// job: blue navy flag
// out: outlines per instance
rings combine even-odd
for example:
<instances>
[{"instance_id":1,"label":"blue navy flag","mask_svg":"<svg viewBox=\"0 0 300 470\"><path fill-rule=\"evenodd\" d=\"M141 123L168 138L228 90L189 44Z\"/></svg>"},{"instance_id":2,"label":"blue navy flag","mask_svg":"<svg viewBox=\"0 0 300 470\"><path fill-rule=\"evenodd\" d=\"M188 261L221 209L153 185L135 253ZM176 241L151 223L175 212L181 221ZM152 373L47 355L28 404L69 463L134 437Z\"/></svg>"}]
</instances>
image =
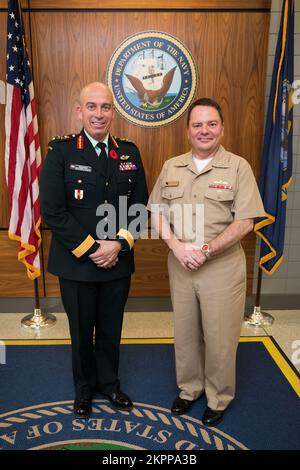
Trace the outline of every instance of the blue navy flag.
<instances>
[{"instance_id":1,"label":"blue navy flag","mask_svg":"<svg viewBox=\"0 0 300 470\"><path fill-rule=\"evenodd\" d=\"M265 217L256 223L254 231L261 239L259 266L266 274L271 274L276 270L283 260L284 238L286 215L287 190L292 180L292 156L293 116L293 82L294 72L293 68L294 54L294 0L283 0L281 21L276 50L267 116L261 165L261 172L259 186L265 210Z\"/></svg>"}]
</instances>

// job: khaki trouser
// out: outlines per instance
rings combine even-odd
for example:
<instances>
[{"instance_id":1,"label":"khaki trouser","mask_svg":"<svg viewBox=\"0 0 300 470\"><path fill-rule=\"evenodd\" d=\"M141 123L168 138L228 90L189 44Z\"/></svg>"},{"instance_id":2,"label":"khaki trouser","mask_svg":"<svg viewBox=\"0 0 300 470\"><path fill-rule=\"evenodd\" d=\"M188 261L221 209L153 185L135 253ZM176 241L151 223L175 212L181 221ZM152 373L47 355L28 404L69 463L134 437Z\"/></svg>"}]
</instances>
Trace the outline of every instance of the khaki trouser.
<instances>
[{"instance_id":1,"label":"khaki trouser","mask_svg":"<svg viewBox=\"0 0 300 470\"><path fill-rule=\"evenodd\" d=\"M175 349L177 384L180 390L180 397L189 400L195 400L205 391L209 408L216 410L224 410L235 396L236 354L244 313L246 288L246 265L244 253L239 243L220 255L208 261L196 271L186 271L170 251L168 262L171 294L175 318Z\"/></svg>"}]
</instances>

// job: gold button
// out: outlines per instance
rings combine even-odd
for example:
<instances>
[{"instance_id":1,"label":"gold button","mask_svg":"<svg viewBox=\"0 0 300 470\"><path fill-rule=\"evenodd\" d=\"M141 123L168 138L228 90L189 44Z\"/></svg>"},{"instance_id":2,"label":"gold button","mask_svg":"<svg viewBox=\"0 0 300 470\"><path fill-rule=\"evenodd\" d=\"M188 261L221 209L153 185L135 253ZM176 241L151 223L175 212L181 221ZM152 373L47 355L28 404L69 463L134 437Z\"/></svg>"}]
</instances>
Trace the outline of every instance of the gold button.
<instances>
[{"instance_id":1,"label":"gold button","mask_svg":"<svg viewBox=\"0 0 300 470\"><path fill-rule=\"evenodd\" d=\"M82 183L82 180L80 179L79 178L78 183Z\"/></svg>"},{"instance_id":2,"label":"gold button","mask_svg":"<svg viewBox=\"0 0 300 470\"><path fill-rule=\"evenodd\" d=\"M108 184L110 183L106 182L106 186L110 185Z\"/></svg>"}]
</instances>

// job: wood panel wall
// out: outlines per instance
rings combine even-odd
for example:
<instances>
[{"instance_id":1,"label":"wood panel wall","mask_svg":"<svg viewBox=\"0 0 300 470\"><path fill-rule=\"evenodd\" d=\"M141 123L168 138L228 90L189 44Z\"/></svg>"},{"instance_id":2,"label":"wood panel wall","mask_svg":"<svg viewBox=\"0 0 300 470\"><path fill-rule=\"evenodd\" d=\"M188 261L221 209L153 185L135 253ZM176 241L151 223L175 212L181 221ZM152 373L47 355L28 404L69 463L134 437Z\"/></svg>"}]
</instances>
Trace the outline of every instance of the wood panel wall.
<instances>
[{"instance_id":1,"label":"wood panel wall","mask_svg":"<svg viewBox=\"0 0 300 470\"><path fill-rule=\"evenodd\" d=\"M57 1L32 0L30 18L32 34L32 46L35 92L37 98L42 155L46 153L48 139L55 135L78 131L80 127L76 119L75 110L80 90L86 83L96 80L105 81L106 66L115 48L128 36L146 30L164 31L179 38L191 52L198 67L199 83L197 96L208 96L220 102L224 110L225 124L224 145L232 151L245 157L258 177L263 128L265 73L268 36L270 1L263 0L243 1L175 1L164 2L164 11L139 11L147 6L145 1L133 2L95 1L87 2L76 0L64 2L64 8L73 10L59 10L62 4ZM167 127L155 129L142 128L129 123L117 114L112 130L114 134L134 140L140 148L145 168L150 191L165 160L188 150L185 116ZM16 262L16 245L7 238L8 217L7 196L4 174L4 106L0 105L1 126L0 131L0 245L5 254L1 259L0 280L0 296L33 296L22 264ZM169 295L166 261L167 249L160 240L140 240L136 246L136 272L133 278L131 296L160 296ZM0 1L0 79L5 81L6 53L6 2ZM252 277L255 247L255 236L250 234L244 242L248 263L248 293L252 291ZM44 271L47 296L59 296L57 280ZM48 230L44 229L44 255L46 264L50 235ZM29 15L26 9L28 2L24 1L27 32ZM151 1L152 8L159 8L158 2Z\"/></svg>"}]
</instances>

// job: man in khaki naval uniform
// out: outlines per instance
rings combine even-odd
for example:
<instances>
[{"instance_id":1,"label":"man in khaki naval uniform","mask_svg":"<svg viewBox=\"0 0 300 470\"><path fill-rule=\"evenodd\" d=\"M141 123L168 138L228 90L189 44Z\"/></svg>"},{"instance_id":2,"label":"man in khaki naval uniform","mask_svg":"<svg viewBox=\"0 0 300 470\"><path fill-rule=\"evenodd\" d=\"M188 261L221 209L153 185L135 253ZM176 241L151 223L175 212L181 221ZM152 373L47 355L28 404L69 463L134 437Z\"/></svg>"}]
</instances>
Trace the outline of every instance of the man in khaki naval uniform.
<instances>
[{"instance_id":1,"label":"man in khaki naval uniform","mask_svg":"<svg viewBox=\"0 0 300 470\"><path fill-rule=\"evenodd\" d=\"M221 420L225 411L235 394L235 378L236 354L244 311L246 288L246 269L245 256L240 241L253 227L253 219L264 215L264 209L251 167L246 160L225 150L220 144L224 132L222 111L217 103L207 98L201 98L192 104L188 113L188 136L192 151L166 161L148 202L148 208L152 213L152 222L170 249L168 264L171 294L175 318L175 349L177 384L181 392L172 405L172 413L185 414L205 390L208 404L202 419L204 425L213 425ZM190 208L192 217L187 216Z\"/></svg>"}]
</instances>

